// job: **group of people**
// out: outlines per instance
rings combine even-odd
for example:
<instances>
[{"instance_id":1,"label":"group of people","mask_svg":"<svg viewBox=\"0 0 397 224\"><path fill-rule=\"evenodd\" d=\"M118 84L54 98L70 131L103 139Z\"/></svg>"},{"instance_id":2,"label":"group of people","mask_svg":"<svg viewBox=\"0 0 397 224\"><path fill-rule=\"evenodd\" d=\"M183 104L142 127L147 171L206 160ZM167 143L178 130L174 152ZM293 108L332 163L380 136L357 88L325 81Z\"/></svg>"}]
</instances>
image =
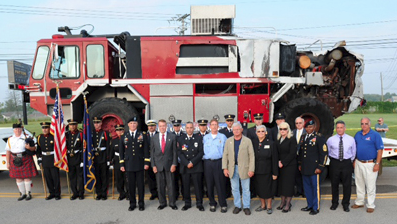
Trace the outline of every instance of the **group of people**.
<instances>
[{"instance_id":1,"label":"group of people","mask_svg":"<svg viewBox=\"0 0 397 224\"><path fill-rule=\"evenodd\" d=\"M343 121L336 121L336 135L327 139L315 131L317 125L314 120L305 121L301 116L295 119L295 129L291 130L290 126L285 120L285 114L279 113L275 114L276 125L270 129L263 125L263 113L254 114L255 126L245 130L240 123L234 121L235 115L229 114L225 115L227 127L219 129L218 119L206 120L199 120L199 133L194 133L194 122L186 122L185 133L181 131L181 120L173 121L173 132L167 131L167 122L163 120L147 120L148 132L139 131L139 118L134 116L127 123L128 129L122 125L115 126L117 136L112 136L102 129L102 120L99 116L92 119L95 129L92 133L96 183L95 188L96 200L106 200L109 182L109 167L113 165L120 200L127 198L129 202L129 212L137 208L141 211L145 210L144 193L144 185L146 177L151 195L150 200L159 199L158 210L162 210L168 205L174 210L179 210L175 203L181 191L184 201L183 212L193 207L190 187L192 181L196 198L196 208L200 211L204 211L203 202L204 193L209 197L209 210L214 213L219 205L221 213L226 213L228 208L226 198L232 193L234 204L233 214L243 211L246 216L251 214L250 202L252 197L258 196L262 204L254 211L273 214L272 200L276 197L281 197L281 203L276 209L286 213L292 210L292 196L302 195L306 197L307 206L301 209L315 216L320 210L320 174L325 167L329 156L330 162L330 174L332 189L332 203L331 210L336 210L339 204L339 183L343 184L343 210L349 213L352 174L354 171L357 194L357 198L351 208L365 207L365 194L369 195L366 204L368 213L374 212L375 206L376 180L382 155L383 145L381 136L370 128L370 118L361 118L361 129L353 138L345 133L346 126ZM54 136L49 132L50 122L41 122L43 133L37 137L37 146L26 144L21 125L13 125L14 135L7 140L7 165L10 171L10 177L15 178L21 195L18 200L31 200L31 178L38 174L31 155L36 154L44 174L49 193L45 200L61 199L59 169L54 166ZM84 199L83 167L83 135L77 128L77 122L69 118L69 130L66 134L66 142L69 167L70 186L73 193L70 199ZM215 201L215 188L218 197ZM23 161L17 164L18 158Z\"/></svg>"}]
</instances>

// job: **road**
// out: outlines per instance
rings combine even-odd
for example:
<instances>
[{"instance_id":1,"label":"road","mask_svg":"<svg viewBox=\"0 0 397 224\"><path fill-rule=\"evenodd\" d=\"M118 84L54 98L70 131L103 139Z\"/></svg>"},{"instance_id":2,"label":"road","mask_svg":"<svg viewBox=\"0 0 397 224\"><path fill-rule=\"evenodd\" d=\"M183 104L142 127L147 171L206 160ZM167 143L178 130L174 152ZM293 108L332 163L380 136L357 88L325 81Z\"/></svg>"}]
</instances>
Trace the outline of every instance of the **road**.
<instances>
[{"instance_id":1,"label":"road","mask_svg":"<svg viewBox=\"0 0 397 224\"><path fill-rule=\"evenodd\" d=\"M254 211L260 204L259 199L253 199L251 203L252 215L247 217L243 212L237 215L231 214L234 207L232 199L228 199L228 213L222 214L218 208L215 213L209 212L208 198L204 200L205 212L200 212L194 207L186 212L180 210L184 204L180 198L177 202L178 212L168 207L161 211L157 211L158 201L150 201L148 192L145 197L146 211L140 211L136 210L131 212L127 211L129 205L127 200L121 201L111 198L111 186L110 190L110 198L106 201L94 201L92 194L87 193L85 200L70 201L66 184L66 175L62 171L62 200L58 201L53 200L45 201L41 177L34 178L33 197L32 201L17 201L19 194L14 180L8 177L8 172L0 172L0 181L1 185L0 192L0 218L8 223L101 223L105 224L122 223L217 223L260 223L269 222L302 224L312 223L386 223L395 218L397 199L397 167L384 168L382 176L378 177L377 188L376 211L372 214L367 214L364 208L353 210L346 214L340 205L335 212L328 209L331 205L330 184L328 179L321 186L322 193L321 210L317 216L311 216L299 209L306 206L305 198L294 198L292 202L292 211L285 214L275 209L273 214L269 215L264 212L259 213ZM273 208L277 207L280 202L278 197L273 204ZM353 192L351 203L354 204L355 192L355 186Z\"/></svg>"}]
</instances>

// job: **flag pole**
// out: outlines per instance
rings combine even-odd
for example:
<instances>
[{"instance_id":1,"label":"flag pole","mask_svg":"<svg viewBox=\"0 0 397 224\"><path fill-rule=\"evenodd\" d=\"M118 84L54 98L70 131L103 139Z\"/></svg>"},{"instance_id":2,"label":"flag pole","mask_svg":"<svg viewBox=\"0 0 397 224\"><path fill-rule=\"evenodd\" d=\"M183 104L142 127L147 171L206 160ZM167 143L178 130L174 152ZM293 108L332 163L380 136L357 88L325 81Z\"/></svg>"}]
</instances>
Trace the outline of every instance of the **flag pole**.
<instances>
[{"instance_id":1,"label":"flag pole","mask_svg":"<svg viewBox=\"0 0 397 224\"><path fill-rule=\"evenodd\" d=\"M40 164L41 175L42 177L43 184L45 196L47 199L47 193L46 184L44 176L44 170L42 166L42 164Z\"/></svg>"},{"instance_id":2,"label":"flag pole","mask_svg":"<svg viewBox=\"0 0 397 224\"><path fill-rule=\"evenodd\" d=\"M71 196L70 183L69 179L69 175L67 174L70 172L66 172L67 179L68 191L70 198Z\"/></svg>"},{"instance_id":3,"label":"flag pole","mask_svg":"<svg viewBox=\"0 0 397 224\"><path fill-rule=\"evenodd\" d=\"M114 199L115 185L114 187L115 183L115 175L114 166L112 169L113 176L112 179L112 199Z\"/></svg>"}]
</instances>

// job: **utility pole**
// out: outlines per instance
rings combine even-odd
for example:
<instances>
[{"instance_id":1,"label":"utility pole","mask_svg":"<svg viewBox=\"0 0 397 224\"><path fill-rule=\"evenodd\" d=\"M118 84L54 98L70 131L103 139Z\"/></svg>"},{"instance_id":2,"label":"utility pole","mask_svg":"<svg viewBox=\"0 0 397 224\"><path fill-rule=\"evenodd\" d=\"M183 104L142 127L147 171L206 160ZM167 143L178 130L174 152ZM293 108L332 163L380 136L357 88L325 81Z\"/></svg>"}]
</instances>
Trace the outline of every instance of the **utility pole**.
<instances>
[{"instance_id":1,"label":"utility pole","mask_svg":"<svg viewBox=\"0 0 397 224\"><path fill-rule=\"evenodd\" d=\"M384 101L383 88L383 82L382 73L380 73L381 88L381 101L383 102Z\"/></svg>"},{"instance_id":2,"label":"utility pole","mask_svg":"<svg viewBox=\"0 0 397 224\"><path fill-rule=\"evenodd\" d=\"M185 35L185 31L187 30L187 26L188 22L186 22L186 20L190 15L191 14L186 14L182 15L178 13L176 17L172 17L169 21L168 19L169 24L171 22L178 22L182 24L174 30L180 35Z\"/></svg>"}]
</instances>

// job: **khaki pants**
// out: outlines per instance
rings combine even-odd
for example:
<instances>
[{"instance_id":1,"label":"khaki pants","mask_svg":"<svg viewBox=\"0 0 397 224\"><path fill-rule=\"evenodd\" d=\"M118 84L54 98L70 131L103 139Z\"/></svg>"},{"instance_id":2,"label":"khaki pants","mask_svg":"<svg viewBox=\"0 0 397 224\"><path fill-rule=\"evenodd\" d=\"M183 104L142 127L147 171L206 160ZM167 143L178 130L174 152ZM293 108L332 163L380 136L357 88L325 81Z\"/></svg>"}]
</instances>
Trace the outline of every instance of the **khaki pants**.
<instances>
[{"instance_id":1,"label":"khaki pants","mask_svg":"<svg viewBox=\"0 0 397 224\"><path fill-rule=\"evenodd\" d=\"M375 163L363 163L357 160L356 159L354 172L355 174L355 180L357 197L355 201L356 206L357 205L364 205L365 201L365 194L367 194L367 202L366 207L369 208L375 208L375 203L374 205L376 194L376 182L378 174L378 172L374 172L373 169Z\"/></svg>"}]
</instances>

